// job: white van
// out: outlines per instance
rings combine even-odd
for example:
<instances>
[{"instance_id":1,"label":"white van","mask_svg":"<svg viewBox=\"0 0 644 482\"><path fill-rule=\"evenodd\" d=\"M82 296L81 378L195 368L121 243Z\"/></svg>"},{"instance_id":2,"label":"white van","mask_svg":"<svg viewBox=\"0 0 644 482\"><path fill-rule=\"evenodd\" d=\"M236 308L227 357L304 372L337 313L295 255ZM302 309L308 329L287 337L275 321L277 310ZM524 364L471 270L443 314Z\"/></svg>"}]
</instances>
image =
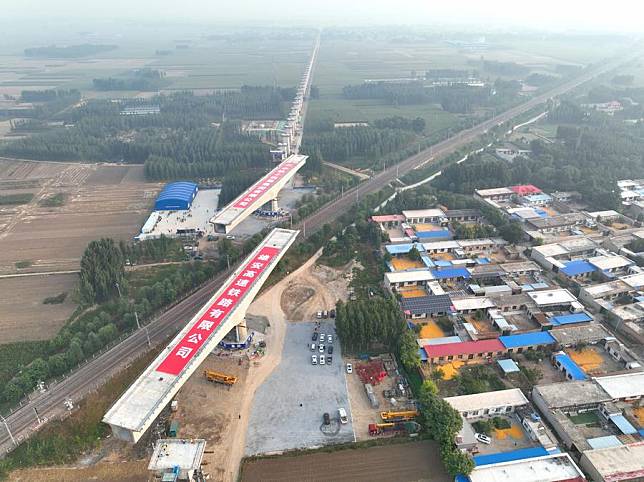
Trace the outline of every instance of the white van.
<instances>
[{"instance_id":1,"label":"white van","mask_svg":"<svg viewBox=\"0 0 644 482\"><path fill-rule=\"evenodd\" d=\"M340 420L341 423L344 424L348 423L348 419L346 411L344 408L340 407L338 410L338 413Z\"/></svg>"}]
</instances>

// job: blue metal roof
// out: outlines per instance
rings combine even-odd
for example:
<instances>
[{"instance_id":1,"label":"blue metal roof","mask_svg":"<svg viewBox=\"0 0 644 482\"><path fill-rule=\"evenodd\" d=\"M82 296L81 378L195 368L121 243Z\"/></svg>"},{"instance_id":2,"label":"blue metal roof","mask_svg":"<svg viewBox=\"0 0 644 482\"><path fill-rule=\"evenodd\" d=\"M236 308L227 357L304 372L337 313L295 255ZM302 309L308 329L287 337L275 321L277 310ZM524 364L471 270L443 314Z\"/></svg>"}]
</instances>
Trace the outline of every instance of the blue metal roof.
<instances>
[{"instance_id":1,"label":"blue metal roof","mask_svg":"<svg viewBox=\"0 0 644 482\"><path fill-rule=\"evenodd\" d=\"M499 341L507 348L514 348L538 345L546 345L555 343L555 340L549 332L545 331L541 331L537 332L531 332L513 335L501 336L499 337Z\"/></svg>"},{"instance_id":2,"label":"blue metal roof","mask_svg":"<svg viewBox=\"0 0 644 482\"><path fill-rule=\"evenodd\" d=\"M426 267L430 268L434 267L434 263L429 256L425 254L426 255L421 255L421 259L423 263L424 263Z\"/></svg>"},{"instance_id":3,"label":"blue metal roof","mask_svg":"<svg viewBox=\"0 0 644 482\"><path fill-rule=\"evenodd\" d=\"M426 362L428 359L426 351L422 348L419 348L418 351L421 361Z\"/></svg>"},{"instance_id":4,"label":"blue metal roof","mask_svg":"<svg viewBox=\"0 0 644 482\"><path fill-rule=\"evenodd\" d=\"M555 355L555 360L561 364L567 374L569 374L572 378L572 380L587 380L587 376L579 366L566 354L561 353Z\"/></svg>"},{"instance_id":5,"label":"blue metal roof","mask_svg":"<svg viewBox=\"0 0 644 482\"><path fill-rule=\"evenodd\" d=\"M560 271L568 276L574 276L587 273L590 273L596 270L596 267L591 264L587 261L583 260L576 260L565 263L565 267L560 270Z\"/></svg>"},{"instance_id":6,"label":"blue metal roof","mask_svg":"<svg viewBox=\"0 0 644 482\"><path fill-rule=\"evenodd\" d=\"M469 279L471 276L470 272L465 268L447 268L449 269L435 270L431 271L433 275L437 279L441 280L439 279L459 278Z\"/></svg>"},{"instance_id":7,"label":"blue metal roof","mask_svg":"<svg viewBox=\"0 0 644 482\"><path fill-rule=\"evenodd\" d=\"M192 182L181 181L172 183L166 185L157 198L155 202L155 210L184 210L189 208L195 196L198 189L198 185Z\"/></svg>"},{"instance_id":8,"label":"blue metal roof","mask_svg":"<svg viewBox=\"0 0 644 482\"><path fill-rule=\"evenodd\" d=\"M452 262L447 260L437 260L433 263L438 267L445 268L450 267L452 266Z\"/></svg>"},{"instance_id":9,"label":"blue metal roof","mask_svg":"<svg viewBox=\"0 0 644 482\"><path fill-rule=\"evenodd\" d=\"M395 245L386 245L386 249L388 253L392 254L403 254L407 253L411 251L413 245L411 244L399 244Z\"/></svg>"},{"instance_id":10,"label":"blue metal roof","mask_svg":"<svg viewBox=\"0 0 644 482\"><path fill-rule=\"evenodd\" d=\"M611 415L610 418L613 423L617 426L622 433L626 435L631 435L639 432L633 426L623 415L619 414L620 415Z\"/></svg>"},{"instance_id":11,"label":"blue metal roof","mask_svg":"<svg viewBox=\"0 0 644 482\"><path fill-rule=\"evenodd\" d=\"M571 314L567 315L560 315L550 318L550 322L555 326L578 323L587 322L592 321L592 317L583 311L582 313Z\"/></svg>"},{"instance_id":12,"label":"blue metal roof","mask_svg":"<svg viewBox=\"0 0 644 482\"><path fill-rule=\"evenodd\" d=\"M614 435L608 435L610 436L594 437L596 438L587 439L588 444L590 445L592 449L609 448L623 445L621 441Z\"/></svg>"},{"instance_id":13,"label":"blue metal roof","mask_svg":"<svg viewBox=\"0 0 644 482\"><path fill-rule=\"evenodd\" d=\"M506 373L512 373L519 372L520 370L517 364L511 359L501 359L503 360L498 360L497 362L505 374Z\"/></svg>"},{"instance_id":14,"label":"blue metal roof","mask_svg":"<svg viewBox=\"0 0 644 482\"><path fill-rule=\"evenodd\" d=\"M440 229L442 230L426 231L416 231L416 237L424 239L452 239L452 233L447 229Z\"/></svg>"},{"instance_id":15,"label":"blue metal roof","mask_svg":"<svg viewBox=\"0 0 644 482\"><path fill-rule=\"evenodd\" d=\"M482 455L474 456L473 459L476 466L481 466L519 460L545 456L551 454L544 447L533 447L531 448L527 448L506 452Z\"/></svg>"}]
</instances>

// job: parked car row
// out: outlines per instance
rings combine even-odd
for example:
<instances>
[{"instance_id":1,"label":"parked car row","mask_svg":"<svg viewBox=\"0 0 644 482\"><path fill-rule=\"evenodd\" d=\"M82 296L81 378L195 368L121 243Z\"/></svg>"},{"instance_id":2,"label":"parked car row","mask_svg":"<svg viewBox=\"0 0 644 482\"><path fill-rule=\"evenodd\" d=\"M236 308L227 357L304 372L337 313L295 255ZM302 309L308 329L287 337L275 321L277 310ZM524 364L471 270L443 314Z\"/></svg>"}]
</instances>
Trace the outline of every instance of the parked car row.
<instances>
[{"instance_id":1,"label":"parked car row","mask_svg":"<svg viewBox=\"0 0 644 482\"><path fill-rule=\"evenodd\" d=\"M333 337L331 334L327 335L323 333L319 333L319 340L318 344L314 343L310 343L310 349L312 352L319 351L319 358L316 354L311 355L311 363L314 365L320 364L321 365L332 364L332 355L334 350L333 343ZM312 336L312 342L318 341L318 334L316 330ZM328 352L328 356L324 354Z\"/></svg>"}]
</instances>

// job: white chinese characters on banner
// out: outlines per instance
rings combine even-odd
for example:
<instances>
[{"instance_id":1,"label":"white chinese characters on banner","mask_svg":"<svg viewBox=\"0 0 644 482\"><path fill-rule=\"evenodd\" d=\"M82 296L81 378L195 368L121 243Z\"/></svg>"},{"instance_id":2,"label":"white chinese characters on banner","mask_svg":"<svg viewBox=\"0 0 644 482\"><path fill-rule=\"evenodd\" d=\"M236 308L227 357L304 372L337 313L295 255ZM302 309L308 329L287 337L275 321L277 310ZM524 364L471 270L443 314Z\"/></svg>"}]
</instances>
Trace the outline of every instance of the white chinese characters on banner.
<instances>
[{"instance_id":1,"label":"white chinese characters on banner","mask_svg":"<svg viewBox=\"0 0 644 482\"><path fill-rule=\"evenodd\" d=\"M238 302L253 285L270 263L280 252L279 248L269 247L264 247L246 264L236 277L226 286L221 295L216 298L213 303L204 310L203 315L199 317L188 331L156 368L157 371L178 376L182 371L232 311Z\"/></svg>"}]
</instances>

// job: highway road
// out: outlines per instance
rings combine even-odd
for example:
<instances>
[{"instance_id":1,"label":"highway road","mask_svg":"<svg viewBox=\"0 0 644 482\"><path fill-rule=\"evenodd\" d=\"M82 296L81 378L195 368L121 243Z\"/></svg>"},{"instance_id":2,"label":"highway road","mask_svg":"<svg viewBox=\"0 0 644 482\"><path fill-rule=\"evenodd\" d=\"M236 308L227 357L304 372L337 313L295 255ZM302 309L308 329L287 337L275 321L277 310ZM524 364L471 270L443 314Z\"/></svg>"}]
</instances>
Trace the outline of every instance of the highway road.
<instances>
[{"instance_id":1,"label":"highway road","mask_svg":"<svg viewBox=\"0 0 644 482\"><path fill-rule=\"evenodd\" d=\"M55 384L6 417L6 422L18 444L40 427L34 408L44 423L65 413L64 401L68 398L76 402L93 391L132 362L137 356L148 350L145 331L139 330L108 351L92 359L69 376ZM348 210L358 197L378 191L396 178L397 174L402 175L433 158L437 159L455 151L471 142L491 128L518 116L553 97L560 95L597 76L614 68L636 56L630 56L603 65L582 74L578 77L484 122L411 157L388 169L346 192L344 196L329 203L305 220L298 228L306 224L306 235L310 236L324 225ZM209 281L195 292L156 318L147 325L153 347L157 346L172 336L191 319L229 275L227 270ZM4 454L14 446L0 419L0 454Z\"/></svg>"}]
</instances>

